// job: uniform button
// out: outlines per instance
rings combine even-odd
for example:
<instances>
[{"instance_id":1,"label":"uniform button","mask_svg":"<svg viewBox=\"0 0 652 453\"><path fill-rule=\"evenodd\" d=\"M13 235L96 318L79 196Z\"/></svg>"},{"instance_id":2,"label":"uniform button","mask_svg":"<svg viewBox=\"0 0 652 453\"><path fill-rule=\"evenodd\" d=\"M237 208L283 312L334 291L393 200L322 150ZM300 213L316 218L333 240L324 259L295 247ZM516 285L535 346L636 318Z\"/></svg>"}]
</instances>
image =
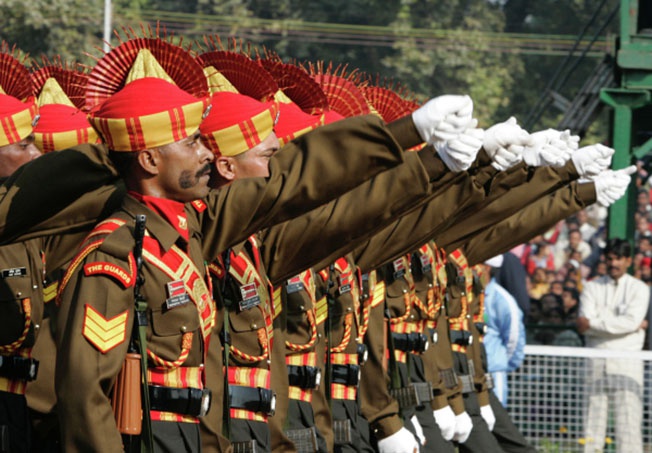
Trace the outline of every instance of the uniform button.
<instances>
[{"instance_id":1,"label":"uniform button","mask_svg":"<svg viewBox=\"0 0 652 453\"><path fill-rule=\"evenodd\" d=\"M187 331L187 327L185 325L181 325L183 326L180 326L180 330L183 334L184 333Z\"/></svg>"},{"instance_id":2,"label":"uniform button","mask_svg":"<svg viewBox=\"0 0 652 453\"><path fill-rule=\"evenodd\" d=\"M35 324L34 326L35 330L36 330L40 329L40 325L39 324Z\"/></svg>"},{"instance_id":3,"label":"uniform button","mask_svg":"<svg viewBox=\"0 0 652 453\"><path fill-rule=\"evenodd\" d=\"M408 292L407 289L404 289L402 290L403 294L404 294Z\"/></svg>"},{"instance_id":4,"label":"uniform button","mask_svg":"<svg viewBox=\"0 0 652 453\"><path fill-rule=\"evenodd\" d=\"M304 305L300 305L299 308L302 312L303 311L305 310L305 306Z\"/></svg>"},{"instance_id":5,"label":"uniform button","mask_svg":"<svg viewBox=\"0 0 652 453\"><path fill-rule=\"evenodd\" d=\"M252 329L256 329L258 328L256 323L252 323L251 326Z\"/></svg>"},{"instance_id":6,"label":"uniform button","mask_svg":"<svg viewBox=\"0 0 652 453\"><path fill-rule=\"evenodd\" d=\"M17 292L16 295L17 297L21 297L22 296L22 292Z\"/></svg>"},{"instance_id":7,"label":"uniform button","mask_svg":"<svg viewBox=\"0 0 652 453\"><path fill-rule=\"evenodd\" d=\"M321 339L323 335L320 333L318 335L319 340L320 339Z\"/></svg>"},{"instance_id":8,"label":"uniform button","mask_svg":"<svg viewBox=\"0 0 652 453\"><path fill-rule=\"evenodd\" d=\"M353 311L352 310L352 308L351 307L347 307L346 311L349 312Z\"/></svg>"},{"instance_id":9,"label":"uniform button","mask_svg":"<svg viewBox=\"0 0 652 453\"><path fill-rule=\"evenodd\" d=\"M33 289L38 289L38 285L33 285Z\"/></svg>"},{"instance_id":10,"label":"uniform button","mask_svg":"<svg viewBox=\"0 0 652 453\"><path fill-rule=\"evenodd\" d=\"M429 288L432 288L433 286L432 282L431 284L430 282L428 285Z\"/></svg>"},{"instance_id":11,"label":"uniform button","mask_svg":"<svg viewBox=\"0 0 652 453\"><path fill-rule=\"evenodd\" d=\"M413 319L416 317L414 315L410 315L410 319L414 320Z\"/></svg>"}]
</instances>

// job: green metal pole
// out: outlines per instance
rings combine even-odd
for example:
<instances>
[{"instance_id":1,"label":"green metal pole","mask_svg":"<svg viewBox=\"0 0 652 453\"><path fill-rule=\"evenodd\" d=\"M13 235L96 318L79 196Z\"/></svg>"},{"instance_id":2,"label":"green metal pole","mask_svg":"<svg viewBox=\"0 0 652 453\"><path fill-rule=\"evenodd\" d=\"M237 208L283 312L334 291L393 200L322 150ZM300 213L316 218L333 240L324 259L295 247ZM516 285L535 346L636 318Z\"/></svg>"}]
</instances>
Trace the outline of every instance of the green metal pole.
<instances>
[{"instance_id":1,"label":"green metal pole","mask_svg":"<svg viewBox=\"0 0 652 453\"><path fill-rule=\"evenodd\" d=\"M633 110L642 107L650 102L650 92L646 90L636 90L619 88L607 89L601 90L600 96L602 101L614 108L613 141L612 145L615 151L612 161L612 169L618 169L625 168L631 164L633 159L632 142L632 128ZM635 226L634 221L635 198L636 194L634 177L632 183L625 196L612 205L609 210L608 233L609 238L618 237L633 240Z\"/></svg>"}]
</instances>

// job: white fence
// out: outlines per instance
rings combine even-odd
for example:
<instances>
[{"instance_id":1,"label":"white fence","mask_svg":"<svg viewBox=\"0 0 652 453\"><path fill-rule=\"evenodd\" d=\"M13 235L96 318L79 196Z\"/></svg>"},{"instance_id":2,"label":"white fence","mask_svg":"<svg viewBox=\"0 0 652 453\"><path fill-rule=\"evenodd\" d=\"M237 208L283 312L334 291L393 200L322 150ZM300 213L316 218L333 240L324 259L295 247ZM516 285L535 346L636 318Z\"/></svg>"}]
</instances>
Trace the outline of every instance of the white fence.
<instances>
[{"instance_id":1,"label":"white fence","mask_svg":"<svg viewBox=\"0 0 652 453\"><path fill-rule=\"evenodd\" d=\"M550 346L539 346L527 345L524 364L509 376L509 393L508 410L514 422L530 442L541 452L584 452L587 441L594 441L594 447L589 451L634 451L624 443L640 429L642 433L643 451L652 453L652 351L629 352ZM590 394L605 393L609 398L608 425L604 439L589 437L586 430L587 414ZM622 390L640 396L642 404L641 426L630 426L630 433L617 435L614 428L616 415L614 407L622 408L625 416L637 413L636 403L623 403ZM594 424L597 417L592 415L591 419ZM606 365L608 373L602 373Z\"/></svg>"}]
</instances>

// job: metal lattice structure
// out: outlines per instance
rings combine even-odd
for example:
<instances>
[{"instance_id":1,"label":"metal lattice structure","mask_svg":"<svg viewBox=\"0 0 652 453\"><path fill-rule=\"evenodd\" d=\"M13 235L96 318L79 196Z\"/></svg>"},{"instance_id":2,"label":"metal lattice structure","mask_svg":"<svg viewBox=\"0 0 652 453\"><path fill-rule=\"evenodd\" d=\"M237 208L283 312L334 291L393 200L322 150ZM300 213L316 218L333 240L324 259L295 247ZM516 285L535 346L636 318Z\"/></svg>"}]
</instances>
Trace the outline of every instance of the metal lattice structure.
<instances>
[{"instance_id":1,"label":"metal lattice structure","mask_svg":"<svg viewBox=\"0 0 652 453\"><path fill-rule=\"evenodd\" d=\"M652 451L652 425L650 410L652 406L652 351L633 352L546 346L526 346L526 357L522 367L509 374L509 397L507 409L514 423L539 452L583 452L586 444L590 440L587 435L587 410L591 394L603 393L610 398L611 406L606 413L608 423L604 443L594 438L592 446L603 447L605 452L616 451L618 445L632 438L634 430L642 430L644 452ZM634 408L618 406L618 391L633 388L640 393L642 404L642 426L631 427L632 432L625 436L618 437L614 428L617 407L630 412ZM594 371L594 364L610 360L623 360L623 368L642 367L641 380L642 385L637 387L625 376L604 379L596 378Z\"/></svg>"}]
</instances>

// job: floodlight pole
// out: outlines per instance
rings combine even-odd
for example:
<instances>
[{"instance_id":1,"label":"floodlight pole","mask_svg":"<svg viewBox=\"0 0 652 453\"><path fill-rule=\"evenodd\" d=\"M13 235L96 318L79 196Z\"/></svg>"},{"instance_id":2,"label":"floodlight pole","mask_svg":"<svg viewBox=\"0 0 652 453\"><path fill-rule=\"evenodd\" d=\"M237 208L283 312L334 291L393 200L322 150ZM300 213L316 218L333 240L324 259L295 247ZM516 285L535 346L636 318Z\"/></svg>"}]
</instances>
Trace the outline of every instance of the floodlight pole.
<instances>
[{"instance_id":1,"label":"floodlight pole","mask_svg":"<svg viewBox=\"0 0 652 453\"><path fill-rule=\"evenodd\" d=\"M112 5L111 0L104 0L104 18L103 49L107 53L110 49L110 44L112 24Z\"/></svg>"}]
</instances>

